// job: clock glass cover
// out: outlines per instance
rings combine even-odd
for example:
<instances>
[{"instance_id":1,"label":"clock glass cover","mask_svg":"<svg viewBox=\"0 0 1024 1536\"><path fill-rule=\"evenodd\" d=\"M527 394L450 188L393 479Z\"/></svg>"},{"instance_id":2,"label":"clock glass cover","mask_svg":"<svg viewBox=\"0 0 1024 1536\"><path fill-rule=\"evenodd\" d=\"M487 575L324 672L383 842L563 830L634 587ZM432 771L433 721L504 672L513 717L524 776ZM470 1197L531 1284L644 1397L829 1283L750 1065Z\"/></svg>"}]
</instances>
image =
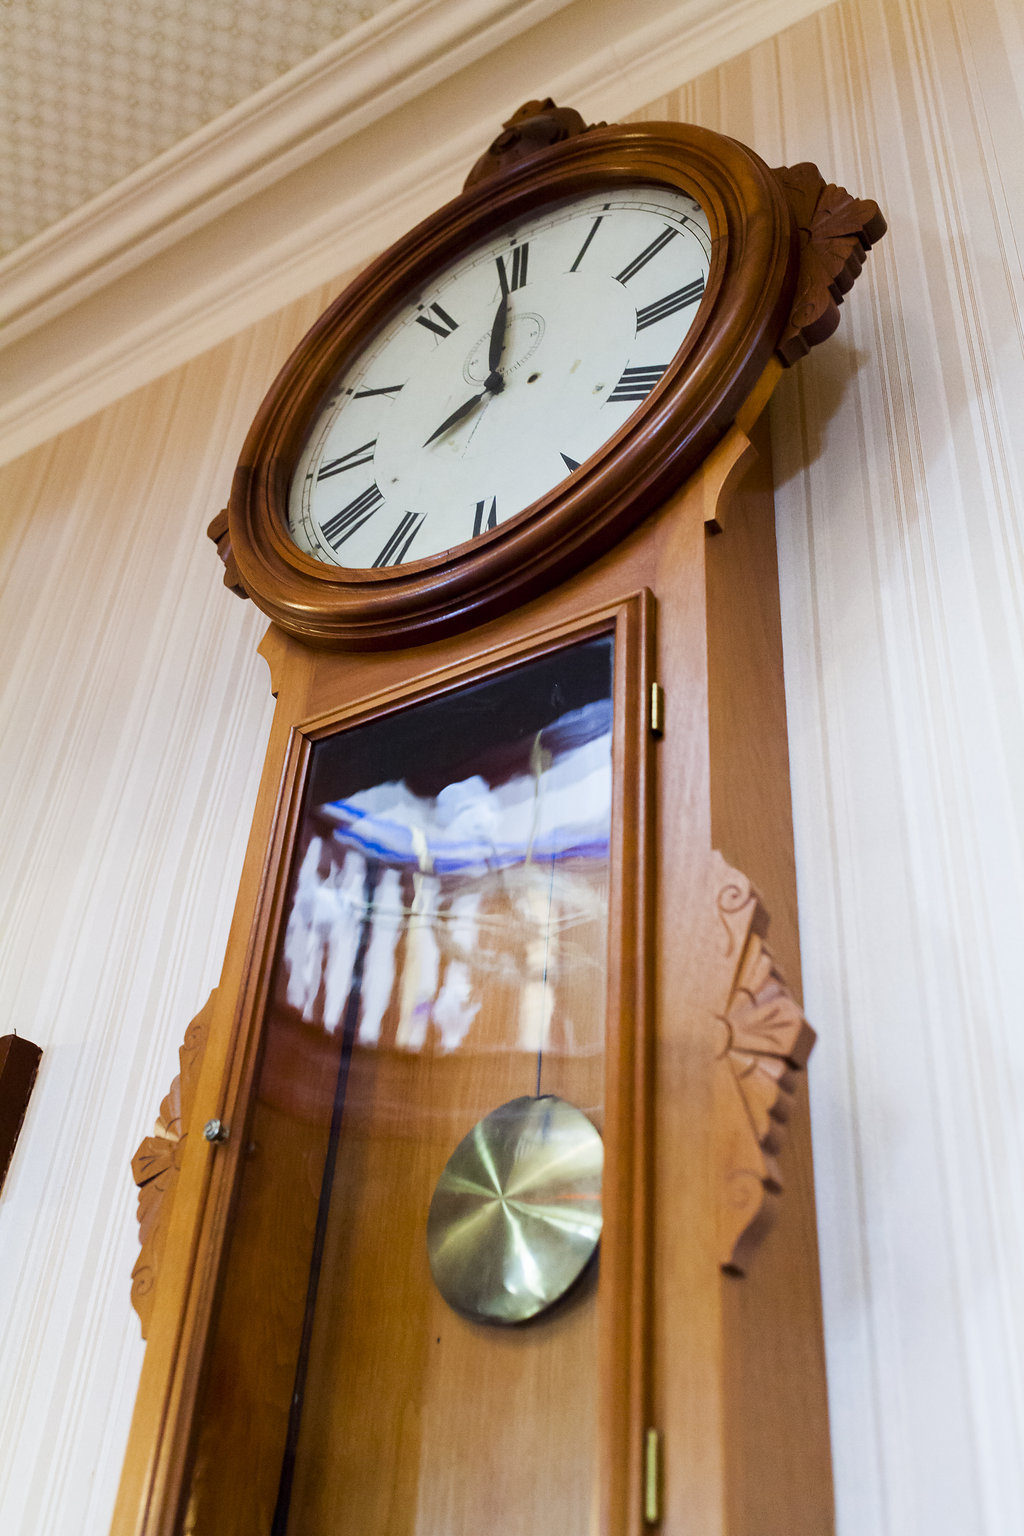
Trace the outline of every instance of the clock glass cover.
<instances>
[{"instance_id":1,"label":"clock glass cover","mask_svg":"<svg viewBox=\"0 0 1024 1536\"><path fill-rule=\"evenodd\" d=\"M365 347L343 367L315 420L293 477L288 502L289 531L297 547L321 561L350 568L389 568L441 554L497 528L566 481L617 432L655 389L685 339L699 308L710 266L711 240L707 216L694 198L666 186L619 187L543 207L488 236L399 306Z\"/></svg>"},{"instance_id":2,"label":"clock glass cover","mask_svg":"<svg viewBox=\"0 0 1024 1536\"><path fill-rule=\"evenodd\" d=\"M501 1509L503 1532L585 1536L597 1475L598 1364L595 1248L600 1230L611 820L613 635L604 633L519 662L491 675L336 731L313 744L269 986L262 1057L214 1346L193 1490L197 1528L371 1536L419 1529L475 1536L484 1508ZM261 1405L259 1454L246 1448L247 1488L222 1510L219 1471L237 1439L253 1446L255 1400ZM441 1178L460 1143L485 1119L497 1129L455 1188ZM461 1273L458 1246L466 1237L466 1196L495 1235L475 1249L478 1280Z\"/></svg>"}]
</instances>

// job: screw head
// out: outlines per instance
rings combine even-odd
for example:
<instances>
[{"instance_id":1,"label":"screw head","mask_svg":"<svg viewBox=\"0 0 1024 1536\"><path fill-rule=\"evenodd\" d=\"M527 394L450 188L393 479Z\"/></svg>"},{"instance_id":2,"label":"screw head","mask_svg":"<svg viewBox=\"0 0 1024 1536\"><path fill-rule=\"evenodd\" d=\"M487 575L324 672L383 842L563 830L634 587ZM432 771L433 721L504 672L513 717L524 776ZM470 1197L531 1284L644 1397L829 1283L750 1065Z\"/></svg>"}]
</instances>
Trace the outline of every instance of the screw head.
<instances>
[{"instance_id":1,"label":"screw head","mask_svg":"<svg viewBox=\"0 0 1024 1536\"><path fill-rule=\"evenodd\" d=\"M219 1118L210 1119L205 1125L202 1133L207 1141L213 1143L222 1143L228 1139L228 1128Z\"/></svg>"}]
</instances>

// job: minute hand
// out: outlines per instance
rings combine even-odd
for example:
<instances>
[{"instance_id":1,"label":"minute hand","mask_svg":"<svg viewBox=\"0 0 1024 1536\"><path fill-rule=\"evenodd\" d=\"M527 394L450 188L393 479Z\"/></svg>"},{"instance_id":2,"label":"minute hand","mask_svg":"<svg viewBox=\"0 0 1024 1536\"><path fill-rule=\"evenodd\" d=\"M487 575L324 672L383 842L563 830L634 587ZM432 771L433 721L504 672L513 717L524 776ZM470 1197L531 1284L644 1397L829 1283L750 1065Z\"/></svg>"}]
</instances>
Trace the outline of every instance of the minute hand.
<instances>
[{"instance_id":1,"label":"minute hand","mask_svg":"<svg viewBox=\"0 0 1024 1536\"><path fill-rule=\"evenodd\" d=\"M465 402L447 417L425 442L424 446L428 445L469 414L488 392L486 388Z\"/></svg>"}]
</instances>

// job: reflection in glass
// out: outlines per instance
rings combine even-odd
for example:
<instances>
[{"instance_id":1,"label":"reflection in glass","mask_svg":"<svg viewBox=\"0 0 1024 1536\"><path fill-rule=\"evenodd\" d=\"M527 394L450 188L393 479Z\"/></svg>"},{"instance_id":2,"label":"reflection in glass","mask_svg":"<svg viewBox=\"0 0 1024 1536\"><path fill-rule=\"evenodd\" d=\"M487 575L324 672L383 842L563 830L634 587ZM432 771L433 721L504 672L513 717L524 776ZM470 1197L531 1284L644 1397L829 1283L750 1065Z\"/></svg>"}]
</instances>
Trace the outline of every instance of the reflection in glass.
<instances>
[{"instance_id":1,"label":"reflection in glass","mask_svg":"<svg viewBox=\"0 0 1024 1536\"><path fill-rule=\"evenodd\" d=\"M394 1046L418 1052L433 1029L438 1050L453 1051L471 1036L486 988L498 983L518 991L515 1031L480 1039L483 1048L540 1051L550 1045L559 977L600 963L586 929L604 921L610 792L611 700L602 698L561 714L527 741L505 743L487 769L445 784L433 795L416 794L404 779L372 785L314 807L283 941L286 1004L331 1033L338 1029L351 994L356 957L365 939L356 1040L367 1047L380 1042L386 1013L394 1013ZM582 1027L568 1004L557 1013L562 1046L571 1052Z\"/></svg>"}]
</instances>

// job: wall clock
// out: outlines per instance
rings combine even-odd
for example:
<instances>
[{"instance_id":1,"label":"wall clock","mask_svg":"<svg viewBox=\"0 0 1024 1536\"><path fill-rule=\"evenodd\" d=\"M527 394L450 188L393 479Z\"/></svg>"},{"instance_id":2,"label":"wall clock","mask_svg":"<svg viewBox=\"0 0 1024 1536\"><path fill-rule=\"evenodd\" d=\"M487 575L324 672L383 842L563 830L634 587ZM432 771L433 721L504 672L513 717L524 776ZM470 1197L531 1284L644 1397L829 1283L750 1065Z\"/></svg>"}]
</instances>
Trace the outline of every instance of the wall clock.
<instances>
[{"instance_id":1,"label":"wall clock","mask_svg":"<svg viewBox=\"0 0 1024 1536\"><path fill-rule=\"evenodd\" d=\"M232 495L230 542L241 585L278 625L311 643L352 647L411 643L499 612L578 570L620 539L696 467L726 430L779 346L790 360L837 320L834 298L850 280L847 253L806 298L807 318L785 337L800 271L800 236L787 195L785 184L743 146L696 128L667 124L574 132L550 155L531 155L494 175L479 171L467 192L385 253L315 325L276 380L245 444ZM860 233L868 243L885 226L860 207ZM555 133L582 127L575 113L545 118ZM816 201L824 182L812 170L799 190Z\"/></svg>"},{"instance_id":2,"label":"wall clock","mask_svg":"<svg viewBox=\"0 0 1024 1536\"><path fill-rule=\"evenodd\" d=\"M838 306L884 221L808 165L775 172L735 141L677 124L587 128L576 113L533 101L512 118L455 200L380 257L317 322L272 386L244 445L228 509L211 527L231 585L263 608L277 713L221 985L188 1033L180 1077L135 1161L144 1239L132 1293L150 1339L114 1531L256 1533L636 1533L655 1525L712 1536L822 1536L832 1515L806 1111L797 1086L814 1037L800 1011L770 476L762 410L782 369L835 328ZM790 1118L786 1200L777 1154Z\"/></svg>"}]
</instances>

